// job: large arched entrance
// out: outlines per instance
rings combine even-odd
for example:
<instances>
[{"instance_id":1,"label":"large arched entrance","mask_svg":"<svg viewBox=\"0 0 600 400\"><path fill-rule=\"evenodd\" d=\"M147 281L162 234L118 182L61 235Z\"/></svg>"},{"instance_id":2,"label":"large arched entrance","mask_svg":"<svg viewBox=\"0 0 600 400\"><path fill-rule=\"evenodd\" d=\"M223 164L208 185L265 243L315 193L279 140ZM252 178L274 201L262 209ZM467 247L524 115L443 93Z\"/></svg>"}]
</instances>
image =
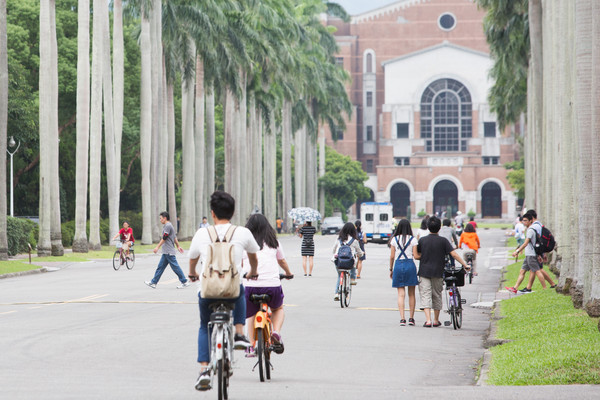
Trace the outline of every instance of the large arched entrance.
<instances>
[{"instance_id":1,"label":"large arched entrance","mask_svg":"<svg viewBox=\"0 0 600 400\"><path fill-rule=\"evenodd\" d=\"M433 192L433 209L434 213L440 215L450 206L452 211L451 215L448 215L448 217L455 215L458 210L458 190L455 184L448 180L442 180L435 185Z\"/></svg>"},{"instance_id":2,"label":"large arched entrance","mask_svg":"<svg viewBox=\"0 0 600 400\"><path fill-rule=\"evenodd\" d=\"M390 199L393 206L393 217L408 217L408 208L410 205L410 190L408 186L404 183L398 182L391 187L390 194Z\"/></svg>"},{"instance_id":3,"label":"large arched entrance","mask_svg":"<svg viewBox=\"0 0 600 400\"><path fill-rule=\"evenodd\" d=\"M495 217L502 218L502 194L500 186L494 182L488 182L482 187L481 191L482 217Z\"/></svg>"}]
</instances>

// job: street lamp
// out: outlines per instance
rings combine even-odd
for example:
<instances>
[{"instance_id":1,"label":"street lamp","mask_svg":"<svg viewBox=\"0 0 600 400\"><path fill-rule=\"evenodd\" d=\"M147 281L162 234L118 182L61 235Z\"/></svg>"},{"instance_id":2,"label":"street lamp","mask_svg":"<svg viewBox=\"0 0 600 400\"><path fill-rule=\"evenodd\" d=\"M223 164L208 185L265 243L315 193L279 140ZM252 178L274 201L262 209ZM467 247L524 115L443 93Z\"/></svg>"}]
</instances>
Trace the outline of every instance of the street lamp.
<instances>
[{"instance_id":1,"label":"street lamp","mask_svg":"<svg viewBox=\"0 0 600 400\"><path fill-rule=\"evenodd\" d=\"M10 168L11 178L10 183L11 187L10 196L10 216L13 217L14 215L14 198L13 191L14 193L13 176L13 156L16 152L20 146L20 141L16 144L13 135L11 136L8 145L7 152L10 156ZM11 152L8 149L16 146L15 151Z\"/></svg>"}]
</instances>

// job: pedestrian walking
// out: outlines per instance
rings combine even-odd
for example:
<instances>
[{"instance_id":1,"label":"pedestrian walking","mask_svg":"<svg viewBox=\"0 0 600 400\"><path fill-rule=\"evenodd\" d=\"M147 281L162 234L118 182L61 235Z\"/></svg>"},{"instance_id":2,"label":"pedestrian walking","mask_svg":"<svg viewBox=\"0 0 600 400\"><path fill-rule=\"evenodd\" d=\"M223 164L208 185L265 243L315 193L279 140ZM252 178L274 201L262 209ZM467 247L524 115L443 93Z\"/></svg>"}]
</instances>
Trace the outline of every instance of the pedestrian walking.
<instances>
[{"instance_id":1,"label":"pedestrian walking","mask_svg":"<svg viewBox=\"0 0 600 400\"><path fill-rule=\"evenodd\" d=\"M417 270L413 255L413 249L419 242L413 236L412 228L408 219L402 219L397 226L391 241L390 266L390 277L392 280L392 287L397 288L397 303L401 318L400 325L405 326L407 322L405 316L405 292L408 291L409 307L409 314L408 325L415 326L415 321L414 317L416 300L415 293L415 289L418 284Z\"/></svg>"},{"instance_id":2,"label":"pedestrian walking","mask_svg":"<svg viewBox=\"0 0 600 400\"><path fill-rule=\"evenodd\" d=\"M518 221L515 226L514 231L515 231L515 235L514 235L517 242L518 247L522 245L524 243L525 239L525 233L526 229L522 221L522 217L520 216L519 215L518 220Z\"/></svg>"},{"instance_id":3,"label":"pedestrian walking","mask_svg":"<svg viewBox=\"0 0 600 400\"><path fill-rule=\"evenodd\" d=\"M361 279L361 274L363 262L366 258L365 245L367 242L366 234L362 230L362 224L360 220L355 220L355 227L357 231L357 237L359 244L359 246L364 254L358 258L357 265L357 279Z\"/></svg>"},{"instance_id":4,"label":"pedestrian walking","mask_svg":"<svg viewBox=\"0 0 600 400\"><path fill-rule=\"evenodd\" d=\"M308 276L312 276L312 274L314 263L314 235L316 232L316 228L313 226L311 221L306 221L303 227L299 229L298 234L302 239L301 248L302 264L304 272L304 276L307 276L307 262L309 268L308 272Z\"/></svg>"},{"instance_id":5,"label":"pedestrian walking","mask_svg":"<svg viewBox=\"0 0 600 400\"><path fill-rule=\"evenodd\" d=\"M426 321L423 327L438 327L442 325L438 318L442 307L443 274L445 265L445 257L449 254L468 271L468 266L448 241L446 238L439 236L439 231L441 228L441 221L436 217L431 217L428 223L428 227L430 234L420 239L417 246L414 254L414 258L420 261L418 276L420 277L419 290L421 297L421 303L426 317ZM431 309L435 310L434 311L432 320Z\"/></svg>"},{"instance_id":6,"label":"pedestrian walking","mask_svg":"<svg viewBox=\"0 0 600 400\"><path fill-rule=\"evenodd\" d=\"M176 250L183 254L183 250L179 244L174 227L169 220L169 213L165 211L161 212L159 217L160 221L163 225L162 237L160 241L153 251L156 254L162 245L162 256L156 269L154 277L149 281L145 281L145 284L155 289L167 265L170 265L173 271L177 276L181 284L176 288L181 289L190 285L190 281L184 275L176 259Z\"/></svg>"}]
</instances>

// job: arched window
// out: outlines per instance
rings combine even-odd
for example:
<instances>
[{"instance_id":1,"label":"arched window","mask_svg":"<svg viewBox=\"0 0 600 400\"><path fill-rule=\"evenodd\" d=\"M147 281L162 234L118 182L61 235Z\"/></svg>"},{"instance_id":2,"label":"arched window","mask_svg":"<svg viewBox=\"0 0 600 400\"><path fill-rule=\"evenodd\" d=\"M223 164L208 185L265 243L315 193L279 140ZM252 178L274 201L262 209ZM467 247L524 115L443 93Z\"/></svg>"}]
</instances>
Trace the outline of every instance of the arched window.
<instances>
[{"instance_id":1,"label":"arched window","mask_svg":"<svg viewBox=\"0 0 600 400\"><path fill-rule=\"evenodd\" d=\"M410 189L405 183L399 182L392 186L390 193L390 200L393 205L393 216L404 217L409 217L408 212L410 205Z\"/></svg>"},{"instance_id":2,"label":"arched window","mask_svg":"<svg viewBox=\"0 0 600 400\"><path fill-rule=\"evenodd\" d=\"M454 79L441 79L430 84L424 92L421 99L421 138L425 138L426 151L446 152L467 151L467 138L472 137L472 106L470 93L464 85Z\"/></svg>"},{"instance_id":3,"label":"arched window","mask_svg":"<svg viewBox=\"0 0 600 400\"><path fill-rule=\"evenodd\" d=\"M366 72L368 73L372 73L373 71L373 57L372 53L367 53L366 56Z\"/></svg>"}]
</instances>

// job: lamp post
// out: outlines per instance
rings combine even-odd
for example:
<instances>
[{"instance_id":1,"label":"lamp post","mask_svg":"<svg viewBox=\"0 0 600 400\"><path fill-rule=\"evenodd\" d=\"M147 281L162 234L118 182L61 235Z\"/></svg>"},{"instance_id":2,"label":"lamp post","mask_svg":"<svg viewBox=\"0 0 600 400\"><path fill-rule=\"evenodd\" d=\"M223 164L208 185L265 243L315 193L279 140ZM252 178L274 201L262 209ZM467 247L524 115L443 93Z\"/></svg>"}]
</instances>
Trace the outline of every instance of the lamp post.
<instances>
[{"instance_id":1,"label":"lamp post","mask_svg":"<svg viewBox=\"0 0 600 400\"><path fill-rule=\"evenodd\" d=\"M14 215L14 198L13 191L14 193L13 176L13 156L16 152L20 146L20 141L16 143L13 136L11 136L8 145L7 152L10 156L10 170L11 178L10 183L11 187L10 196L10 216L13 217ZM16 144L16 147L13 152L9 151L9 148L14 148Z\"/></svg>"}]
</instances>

